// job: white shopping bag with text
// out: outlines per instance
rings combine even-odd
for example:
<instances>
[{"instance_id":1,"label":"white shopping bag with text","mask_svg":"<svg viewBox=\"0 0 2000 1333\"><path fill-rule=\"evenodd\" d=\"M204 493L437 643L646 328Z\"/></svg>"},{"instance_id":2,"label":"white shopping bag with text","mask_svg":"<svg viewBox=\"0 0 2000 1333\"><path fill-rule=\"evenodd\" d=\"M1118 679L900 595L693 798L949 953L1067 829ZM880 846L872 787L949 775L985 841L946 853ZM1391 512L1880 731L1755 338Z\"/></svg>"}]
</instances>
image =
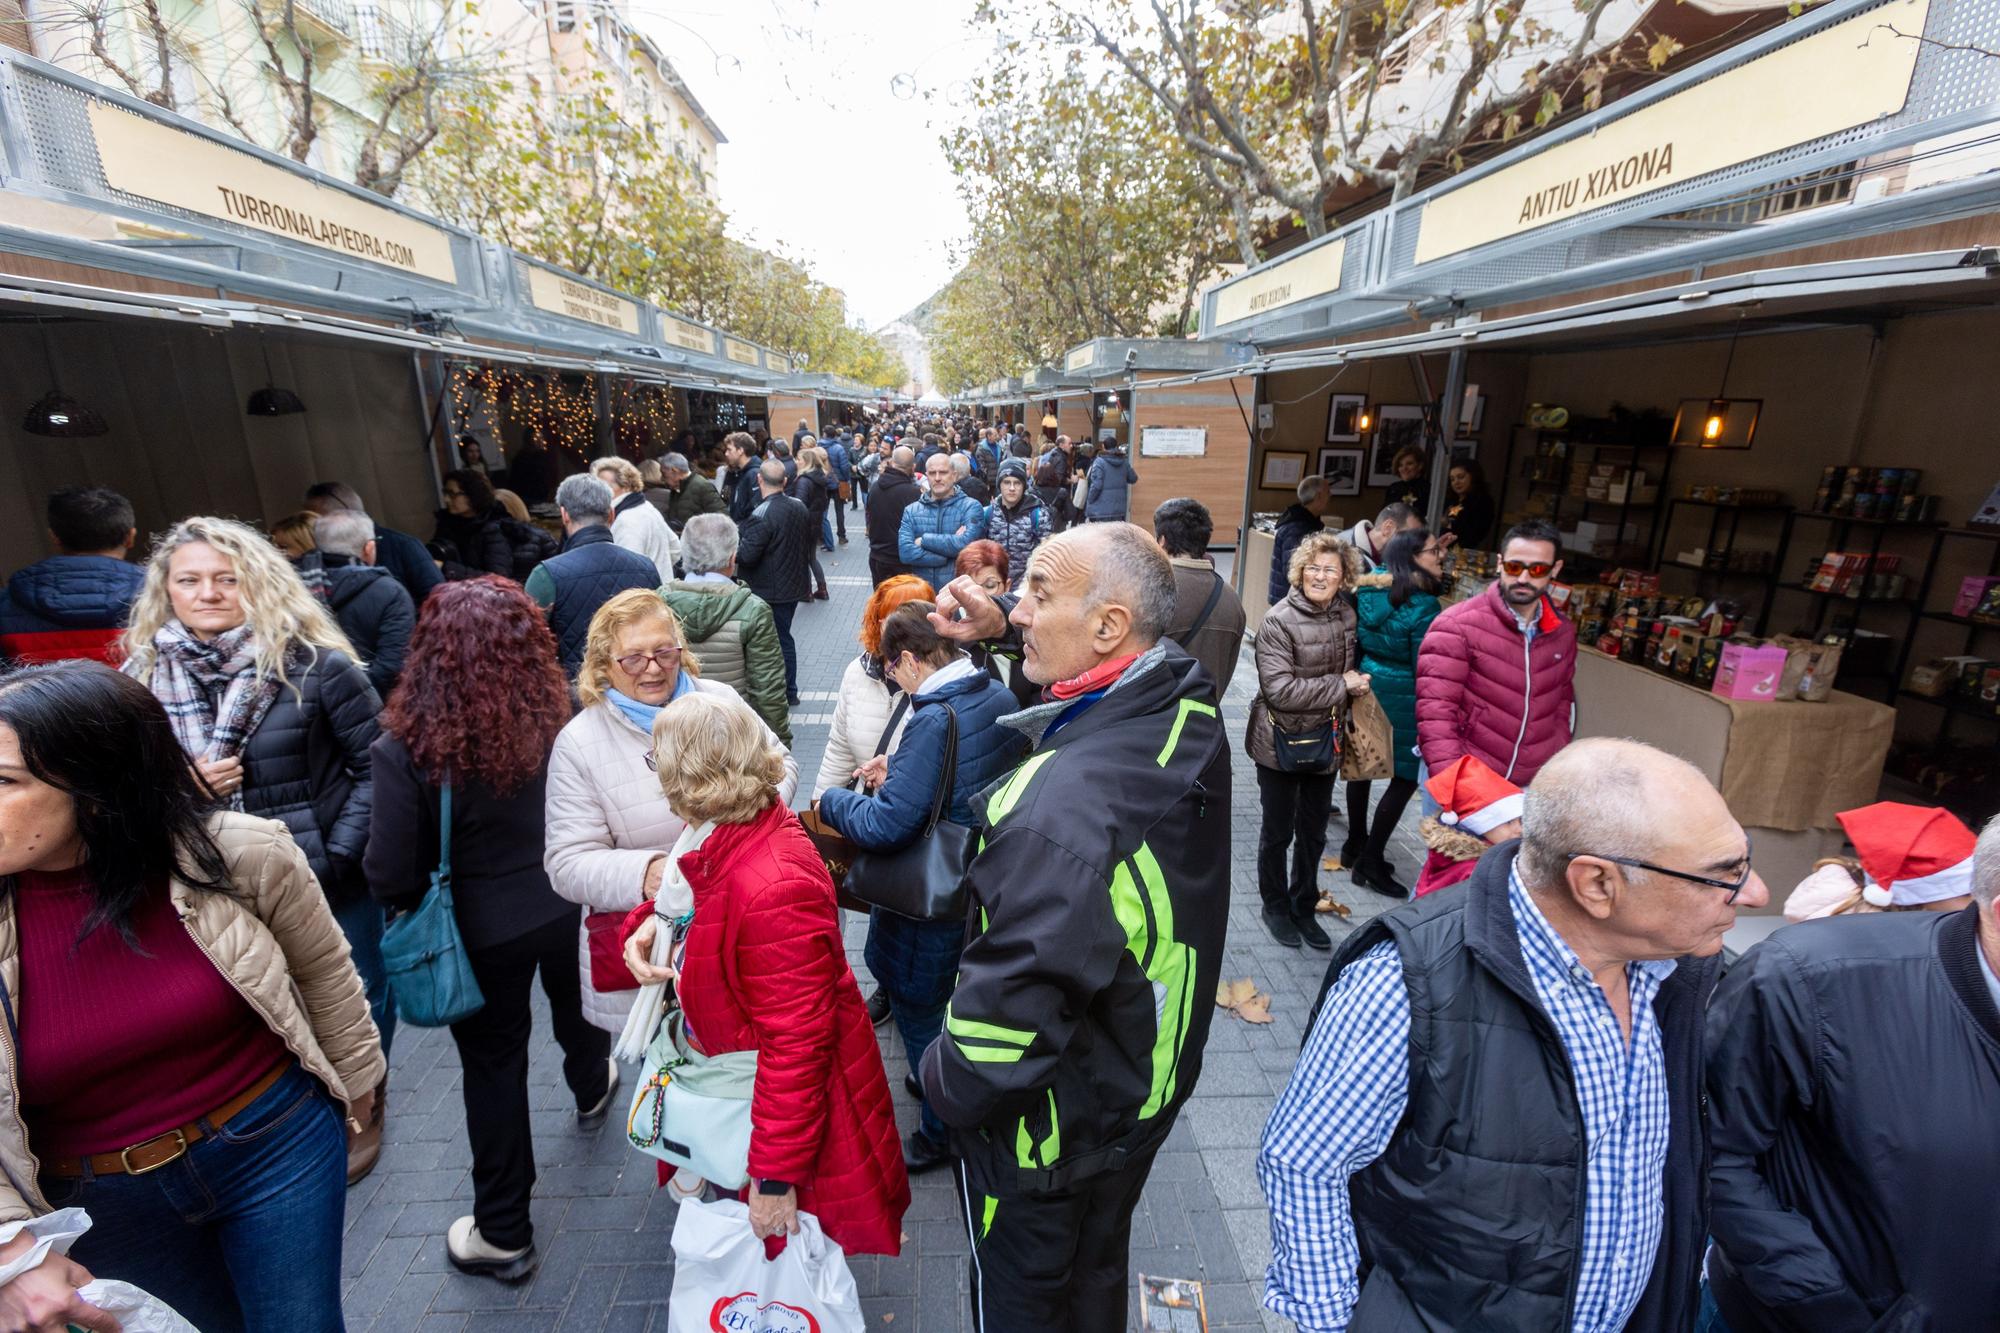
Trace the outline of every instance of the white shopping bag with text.
<instances>
[{"instance_id":1,"label":"white shopping bag with text","mask_svg":"<svg viewBox=\"0 0 2000 1333\"><path fill-rule=\"evenodd\" d=\"M775 1260L766 1260L764 1243L750 1229L747 1205L732 1199L710 1204L688 1199L681 1204L672 1237L676 1266L669 1310L669 1333L863 1333L864 1322L855 1285L840 1247L828 1239L813 1214L800 1213L800 1228Z\"/></svg>"}]
</instances>

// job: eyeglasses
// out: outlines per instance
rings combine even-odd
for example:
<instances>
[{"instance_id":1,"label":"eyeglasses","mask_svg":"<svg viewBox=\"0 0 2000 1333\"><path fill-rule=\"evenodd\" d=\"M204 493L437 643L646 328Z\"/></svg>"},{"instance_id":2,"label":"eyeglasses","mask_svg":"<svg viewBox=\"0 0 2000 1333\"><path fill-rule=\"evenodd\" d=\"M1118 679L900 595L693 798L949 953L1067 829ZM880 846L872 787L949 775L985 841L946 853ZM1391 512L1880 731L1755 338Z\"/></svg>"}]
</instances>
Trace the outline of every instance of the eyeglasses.
<instances>
[{"instance_id":1,"label":"eyeglasses","mask_svg":"<svg viewBox=\"0 0 2000 1333\"><path fill-rule=\"evenodd\" d=\"M1302 568L1302 575L1329 578L1338 578L1342 572L1341 568L1336 566L1309 565Z\"/></svg>"},{"instance_id":2,"label":"eyeglasses","mask_svg":"<svg viewBox=\"0 0 2000 1333\"><path fill-rule=\"evenodd\" d=\"M643 671L649 662L665 669L675 667L684 649L679 646L660 648L649 654L631 654L615 659L617 665L628 675L636 677Z\"/></svg>"},{"instance_id":3,"label":"eyeglasses","mask_svg":"<svg viewBox=\"0 0 2000 1333\"><path fill-rule=\"evenodd\" d=\"M1733 904L1753 873L1750 844L1747 837L1742 873L1735 881L1727 881L1662 867L1639 859L1583 853L1572 856L1572 860L1585 856L1698 884L1727 892L1726 903Z\"/></svg>"},{"instance_id":4,"label":"eyeglasses","mask_svg":"<svg viewBox=\"0 0 2000 1333\"><path fill-rule=\"evenodd\" d=\"M1553 564L1545 562L1527 562L1516 560L1504 560L1499 564L1504 573L1511 577L1519 577L1524 574L1533 578L1541 578L1547 576L1554 568Z\"/></svg>"}]
</instances>

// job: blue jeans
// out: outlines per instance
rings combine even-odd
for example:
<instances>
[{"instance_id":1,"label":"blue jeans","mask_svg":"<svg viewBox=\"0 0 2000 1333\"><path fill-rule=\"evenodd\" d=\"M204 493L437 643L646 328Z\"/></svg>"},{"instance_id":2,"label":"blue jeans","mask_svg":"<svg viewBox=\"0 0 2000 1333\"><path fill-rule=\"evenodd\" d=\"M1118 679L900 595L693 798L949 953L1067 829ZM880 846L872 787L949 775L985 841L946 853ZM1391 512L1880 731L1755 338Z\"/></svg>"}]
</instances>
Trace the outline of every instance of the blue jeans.
<instances>
[{"instance_id":1,"label":"blue jeans","mask_svg":"<svg viewBox=\"0 0 2000 1333\"><path fill-rule=\"evenodd\" d=\"M295 1065L222 1129L198 1141L181 1157L148 1174L62 1179L43 1174L39 1184L53 1207L85 1207L94 1223L70 1253L96 1276L126 1280L158 1296L204 1333L343 1333L340 1271L346 1188L346 1138L342 1116L317 1080Z\"/></svg>"},{"instance_id":2,"label":"blue jeans","mask_svg":"<svg viewBox=\"0 0 2000 1333\"><path fill-rule=\"evenodd\" d=\"M918 922L879 910L872 912L864 954L866 964L889 998L893 1022L903 1043L913 1076L918 1073L925 1051L939 1037L956 978L963 937L961 922ZM922 1132L936 1142L947 1142L947 1130L925 1100L921 1109Z\"/></svg>"},{"instance_id":3,"label":"blue jeans","mask_svg":"<svg viewBox=\"0 0 2000 1333\"><path fill-rule=\"evenodd\" d=\"M357 897L341 901L329 900L333 915L349 943L354 965L361 979L372 1016L379 1032L385 1061L389 1057L396 1021L394 998L389 986L381 948L384 925L384 909L372 896L363 890ZM358 1095L368 1090L358 1089L354 1093Z\"/></svg>"},{"instance_id":4,"label":"blue jeans","mask_svg":"<svg viewBox=\"0 0 2000 1333\"><path fill-rule=\"evenodd\" d=\"M822 514L821 535L821 540L824 550L831 552L836 549L833 535L834 531L830 505L829 512Z\"/></svg>"}]
</instances>

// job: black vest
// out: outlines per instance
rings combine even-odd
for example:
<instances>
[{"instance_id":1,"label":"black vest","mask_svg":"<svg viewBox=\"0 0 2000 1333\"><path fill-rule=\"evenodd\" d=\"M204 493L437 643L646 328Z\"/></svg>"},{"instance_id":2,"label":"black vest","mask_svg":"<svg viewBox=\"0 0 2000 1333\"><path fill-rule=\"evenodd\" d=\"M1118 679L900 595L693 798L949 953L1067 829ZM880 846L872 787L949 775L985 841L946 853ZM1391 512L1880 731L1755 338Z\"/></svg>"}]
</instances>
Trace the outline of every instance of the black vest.
<instances>
[{"instance_id":1,"label":"black vest","mask_svg":"<svg viewBox=\"0 0 2000 1333\"><path fill-rule=\"evenodd\" d=\"M657 589L660 579L654 561L615 544L608 526L597 523L577 530L565 542L562 552L542 563L555 588L548 615L565 672L574 681L582 663L590 621L600 606L617 593L636 588Z\"/></svg>"},{"instance_id":2,"label":"black vest","mask_svg":"<svg viewBox=\"0 0 2000 1333\"><path fill-rule=\"evenodd\" d=\"M1412 1011L1408 1107L1384 1156L1349 1179L1364 1284L1351 1327L1358 1333L1410 1330L1509 1333L1566 1333L1579 1278L1588 1146L1566 1054L1528 974L1508 899L1508 876L1518 843L1486 854L1470 880L1377 918L1346 940L1330 966L1320 999L1343 968L1386 939L1400 952ZM1647 1288L1626 1327L1636 1333L1679 1333L1692 1325L1699 1264L1706 1237L1706 1105L1702 1090L1702 1012L1717 977L1719 959L1683 958L1654 1001L1662 1036L1671 1123L1663 1186L1665 1222Z\"/></svg>"}]
</instances>

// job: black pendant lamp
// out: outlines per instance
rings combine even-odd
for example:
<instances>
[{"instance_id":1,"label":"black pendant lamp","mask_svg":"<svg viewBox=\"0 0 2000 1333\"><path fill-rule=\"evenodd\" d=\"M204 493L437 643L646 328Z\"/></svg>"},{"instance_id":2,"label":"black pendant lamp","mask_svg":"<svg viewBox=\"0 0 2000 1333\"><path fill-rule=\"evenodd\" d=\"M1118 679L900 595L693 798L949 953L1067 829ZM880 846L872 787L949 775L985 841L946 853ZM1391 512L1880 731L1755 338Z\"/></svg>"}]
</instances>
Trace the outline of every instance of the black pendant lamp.
<instances>
[{"instance_id":1,"label":"black pendant lamp","mask_svg":"<svg viewBox=\"0 0 2000 1333\"><path fill-rule=\"evenodd\" d=\"M268 343L260 332L259 341L266 369L267 386L251 393L246 404L246 414L252 416L273 417L305 413L307 407L293 390L276 386L268 350Z\"/></svg>"},{"instance_id":2,"label":"black pendant lamp","mask_svg":"<svg viewBox=\"0 0 2000 1333\"><path fill-rule=\"evenodd\" d=\"M22 429L27 433L50 438L85 438L106 435L109 429L102 415L62 393L54 362L52 341L45 321L42 321L44 348L52 388L32 405L25 416Z\"/></svg>"}]
</instances>

